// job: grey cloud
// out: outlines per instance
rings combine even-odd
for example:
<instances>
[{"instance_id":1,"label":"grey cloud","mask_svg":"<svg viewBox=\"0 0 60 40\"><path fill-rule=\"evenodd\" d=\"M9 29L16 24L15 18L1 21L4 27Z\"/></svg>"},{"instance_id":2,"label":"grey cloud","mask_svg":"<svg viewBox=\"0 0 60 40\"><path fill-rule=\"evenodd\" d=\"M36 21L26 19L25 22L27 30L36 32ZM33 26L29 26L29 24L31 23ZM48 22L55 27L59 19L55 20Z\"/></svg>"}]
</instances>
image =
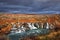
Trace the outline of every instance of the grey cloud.
<instances>
[{"instance_id":1,"label":"grey cloud","mask_svg":"<svg viewBox=\"0 0 60 40\"><path fill-rule=\"evenodd\" d=\"M0 11L5 11L3 10L10 12L11 10L15 12L15 11L19 12L18 11L24 12L22 11L27 12L28 11L29 12L33 12L46 11L60 11L60 0L0 0Z\"/></svg>"}]
</instances>

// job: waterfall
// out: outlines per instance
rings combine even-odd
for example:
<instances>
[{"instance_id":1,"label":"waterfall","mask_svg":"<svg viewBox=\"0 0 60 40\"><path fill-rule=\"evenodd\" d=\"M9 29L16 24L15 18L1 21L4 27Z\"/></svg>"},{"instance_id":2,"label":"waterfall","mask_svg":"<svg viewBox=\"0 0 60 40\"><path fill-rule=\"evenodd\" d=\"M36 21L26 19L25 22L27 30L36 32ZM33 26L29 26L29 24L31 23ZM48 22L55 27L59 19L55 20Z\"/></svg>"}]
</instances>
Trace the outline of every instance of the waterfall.
<instances>
[{"instance_id":1,"label":"waterfall","mask_svg":"<svg viewBox=\"0 0 60 40\"><path fill-rule=\"evenodd\" d=\"M33 29L37 29L38 28L34 26L34 23L32 23L32 27Z\"/></svg>"},{"instance_id":2,"label":"waterfall","mask_svg":"<svg viewBox=\"0 0 60 40\"><path fill-rule=\"evenodd\" d=\"M12 33L16 33L15 32L17 29L15 23L12 27L10 32Z\"/></svg>"},{"instance_id":3,"label":"waterfall","mask_svg":"<svg viewBox=\"0 0 60 40\"><path fill-rule=\"evenodd\" d=\"M43 28L43 23L41 23L41 27Z\"/></svg>"},{"instance_id":4,"label":"waterfall","mask_svg":"<svg viewBox=\"0 0 60 40\"><path fill-rule=\"evenodd\" d=\"M26 23L27 25L28 26L24 25L24 23L21 25L18 23L19 24L17 28L15 24L13 24L13 27L11 29L11 33L19 33L24 32L28 29L26 28L30 28L27 30L31 29L30 30L34 29L38 29L40 26L38 23ZM52 24L51 26L50 24L46 22L47 23L41 23L41 27L43 29L53 29L54 28Z\"/></svg>"},{"instance_id":5,"label":"waterfall","mask_svg":"<svg viewBox=\"0 0 60 40\"><path fill-rule=\"evenodd\" d=\"M27 23L29 28L32 30L32 26L31 23Z\"/></svg>"},{"instance_id":6,"label":"waterfall","mask_svg":"<svg viewBox=\"0 0 60 40\"><path fill-rule=\"evenodd\" d=\"M34 26L34 23L28 23L29 26L28 26L32 31L32 29L36 29L38 28Z\"/></svg>"},{"instance_id":7,"label":"waterfall","mask_svg":"<svg viewBox=\"0 0 60 40\"><path fill-rule=\"evenodd\" d=\"M49 29L50 27L48 23L47 24L46 29Z\"/></svg>"}]
</instances>

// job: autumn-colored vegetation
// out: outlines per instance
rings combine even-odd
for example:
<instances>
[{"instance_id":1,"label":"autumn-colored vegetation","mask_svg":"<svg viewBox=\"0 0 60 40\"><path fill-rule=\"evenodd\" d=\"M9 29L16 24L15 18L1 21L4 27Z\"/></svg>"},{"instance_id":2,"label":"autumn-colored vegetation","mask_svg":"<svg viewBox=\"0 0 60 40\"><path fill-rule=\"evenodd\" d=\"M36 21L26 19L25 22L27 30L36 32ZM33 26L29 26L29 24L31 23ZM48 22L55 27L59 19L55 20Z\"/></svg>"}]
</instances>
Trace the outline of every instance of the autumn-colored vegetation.
<instances>
[{"instance_id":1,"label":"autumn-colored vegetation","mask_svg":"<svg viewBox=\"0 0 60 40\"><path fill-rule=\"evenodd\" d=\"M51 24L52 23L55 27L60 29L60 15L56 14L51 14L53 15L49 14L43 15L44 14L40 15L30 15L24 14L26 15L22 14L0 14L0 38L4 39L3 38L1 35L1 34L5 35L4 34L10 33L9 32L11 29L12 25L10 24L20 22L20 23L23 22L21 23L26 22L32 22L30 23L34 22L38 22L42 23L47 22ZM31 37L27 37L20 40L22 40L59 40L60 37L60 31L56 32L54 32L56 31L52 32L50 34L41 36ZM57 35L59 35L59 37L57 37L57 39L56 38Z\"/></svg>"},{"instance_id":2,"label":"autumn-colored vegetation","mask_svg":"<svg viewBox=\"0 0 60 40\"><path fill-rule=\"evenodd\" d=\"M24 14L3 14L3 15L0 15L0 26L2 26L2 25L6 25L6 27L3 26L3 28L1 28L0 32L5 33L9 32L12 26L11 23L16 23L16 22L20 22L21 23L21 22L41 22L41 23L48 22L48 23L51 23L56 26L55 27L57 27L60 28L60 20L59 17L60 17L60 15L57 15L57 14L52 14L52 15L51 14L49 15L47 14L46 15L42 15L42 14L41 15L28 15L28 14L25 14L25 15ZM7 25L6 24L7 24Z\"/></svg>"}]
</instances>

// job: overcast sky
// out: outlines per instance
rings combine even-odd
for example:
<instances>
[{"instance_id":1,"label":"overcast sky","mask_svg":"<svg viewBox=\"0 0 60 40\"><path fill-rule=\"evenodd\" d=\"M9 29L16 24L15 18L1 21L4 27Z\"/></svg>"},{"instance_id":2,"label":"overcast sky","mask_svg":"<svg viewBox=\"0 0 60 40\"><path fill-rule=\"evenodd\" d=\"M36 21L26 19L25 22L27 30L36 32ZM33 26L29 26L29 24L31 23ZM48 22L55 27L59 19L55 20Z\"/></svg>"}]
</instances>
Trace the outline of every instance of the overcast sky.
<instances>
[{"instance_id":1,"label":"overcast sky","mask_svg":"<svg viewBox=\"0 0 60 40\"><path fill-rule=\"evenodd\" d=\"M59 12L60 10L60 0L0 0L0 12Z\"/></svg>"}]
</instances>

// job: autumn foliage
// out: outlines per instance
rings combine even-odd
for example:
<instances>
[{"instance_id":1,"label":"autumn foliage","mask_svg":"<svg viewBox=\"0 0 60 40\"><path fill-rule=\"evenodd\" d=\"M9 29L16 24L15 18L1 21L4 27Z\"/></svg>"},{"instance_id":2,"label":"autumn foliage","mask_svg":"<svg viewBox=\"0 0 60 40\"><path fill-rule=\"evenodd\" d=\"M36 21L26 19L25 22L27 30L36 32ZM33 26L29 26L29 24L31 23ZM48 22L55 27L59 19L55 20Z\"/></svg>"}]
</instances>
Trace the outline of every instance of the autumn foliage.
<instances>
[{"instance_id":1,"label":"autumn foliage","mask_svg":"<svg viewBox=\"0 0 60 40\"><path fill-rule=\"evenodd\" d=\"M2 33L8 33L10 30L12 26L11 23L16 23L16 22L20 22L21 23L21 22L44 22L44 20L46 20L46 22L48 22L48 23L55 23L60 28L59 26L60 26L60 22L58 20L56 20L55 16L57 16L57 15L52 15L50 16L50 15L46 15L44 16L44 15L5 14L0 16L0 26L5 25L5 24L9 24L6 27L4 27L0 30L0 32L2 32ZM47 19L43 19L46 16ZM56 17L59 18L59 17ZM60 15L59 15L60 16ZM41 19L42 19L42 20Z\"/></svg>"}]
</instances>

